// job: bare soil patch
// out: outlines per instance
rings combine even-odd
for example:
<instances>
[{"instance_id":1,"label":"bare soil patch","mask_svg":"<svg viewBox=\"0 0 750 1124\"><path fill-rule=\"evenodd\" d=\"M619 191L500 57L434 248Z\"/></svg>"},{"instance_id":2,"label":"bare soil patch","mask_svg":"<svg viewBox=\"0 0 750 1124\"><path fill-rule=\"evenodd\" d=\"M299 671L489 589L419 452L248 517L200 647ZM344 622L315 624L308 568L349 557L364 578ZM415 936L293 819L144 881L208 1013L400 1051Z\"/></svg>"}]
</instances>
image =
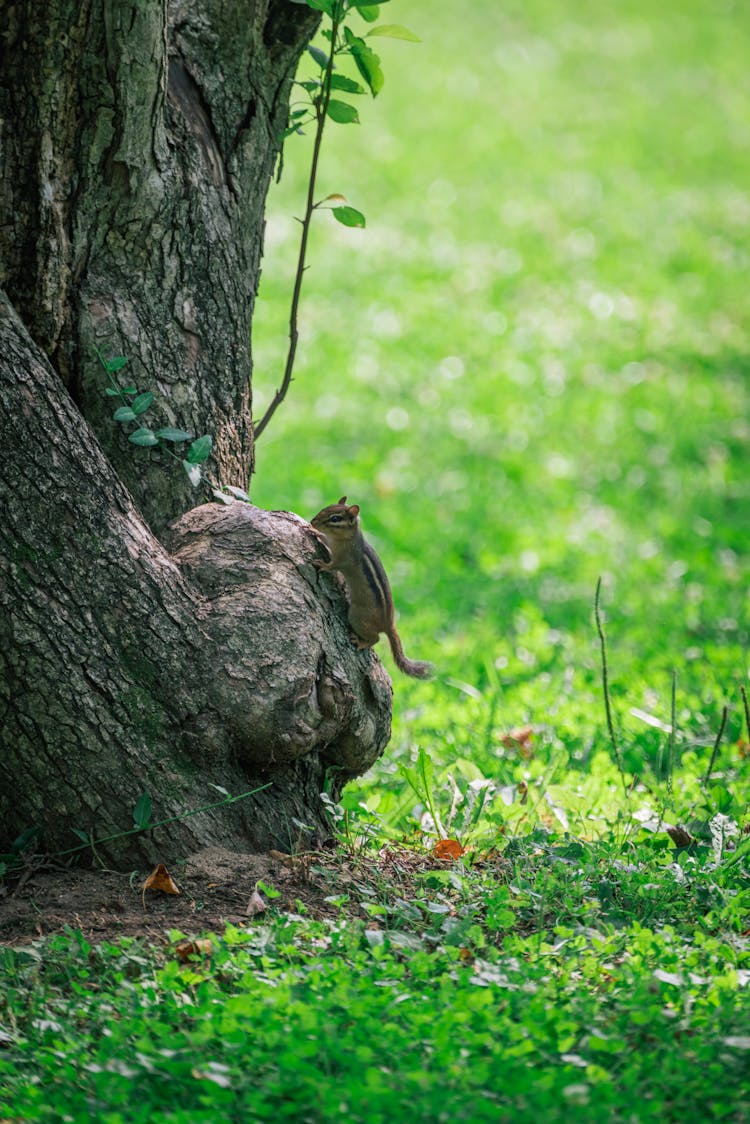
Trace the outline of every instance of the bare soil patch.
<instances>
[{"instance_id":1,"label":"bare soil patch","mask_svg":"<svg viewBox=\"0 0 750 1124\"><path fill-rule=\"evenodd\" d=\"M71 928L81 930L88 941L114 940L123 936L143 936L155 941L164 939L167 930L178 929L189 934L223 929L225 923L246 924L250 915L247 908L259 880L281 892L270 904L292 912L302 908L315 916L333 915L337 911L324 899L336 892L331 883L337 872L316 864L332 861L325 856L283 856L276 852L264 855L234 853L220 848L207 848L168 870L180 892L176 895L141 888L150 871L123 873L98 869L28 869L18 882L0 886L0 944L21 944Z\"/></svg>"},{"instance_id":2,"label":"bare soil patch","mask_svg":"<svg viewBox=\"0 0 750 1124\"><path fill-rule=\"evenodd\" d=\"M287 913L304 913L315 918L338 917L343 907L349 917L366 919L375 925L364 905L374 900L411 899L421 872L444 868L454 857L437 849L429 854L403 846L386 846L376 854L352 855L343 851L316 851L293 856L274 851L263 854L238 853L216 847L206 848L168 870L180 894L142 889L150 871L142 870L125 873L99 869L52 869L47 865L29 866L17 881L0 884L0 945L21 945L71 928L82 932L89 942L110 941L126 936L143 937L154 943L165 942L170 929L194 936L206 931L221 932L228 921L241 927L258 917L257 899L250 905L259 881L280 893L266 904ZM491 862L502 878L500 860Z\"/></svg>"}]
</instances>

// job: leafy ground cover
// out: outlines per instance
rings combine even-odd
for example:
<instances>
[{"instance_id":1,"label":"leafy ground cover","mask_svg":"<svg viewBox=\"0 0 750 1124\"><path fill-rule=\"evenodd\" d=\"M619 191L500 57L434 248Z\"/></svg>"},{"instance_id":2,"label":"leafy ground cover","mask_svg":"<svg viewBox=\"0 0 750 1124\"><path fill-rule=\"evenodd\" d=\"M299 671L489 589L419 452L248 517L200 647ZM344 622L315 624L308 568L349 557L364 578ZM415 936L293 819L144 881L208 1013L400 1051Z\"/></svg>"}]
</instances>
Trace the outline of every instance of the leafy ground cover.
<instances>
[{"instance_id":1,"label":"leafy ground cover","mask_svg":"<svg viewBox=\"0 0 750 1124\"><path fill-rule=\"evenodd\" d=\"M638 847L633 840L590 844L538 828L471 866L425 858L400 850L313 861L306 876L325 896L327 915L314 916L300 901L292 912L273 912L186 944L182 932L172 932L167 950L129 938L94 944L75 931L2 952L5 1011L0 1068L10 1120L190 1121L205 1120L385 1121L401 1116L420 1121L462 1120L643 1121L690 1119L745 1120L748 1112L747 1052L750 1048L749 961L746 940L738 935L737 862L656 847Z\"/></svg>"},{"instance_id":2,"label":"leafy ground cover","mask_svg":"<svg viewBox=\"0 0 750 1124\"><path fill-rule=\"evenodd\" d=\"M321 193L341 192L368 217L363 232L315 219L298 373L289 398L261 440L254 502L310 515L345 492L363 507L363 521L392 578L407 653L438 664L435 682L396 681L394 739L382 762L331 810L340 851L310 858L298 885L271 867L257 877L282 893L254 920L214 904L208 940L184 963L171 942L75 933L3 950L1 1068L6 1117L15 1120L187 1121L232 1120L601 1121L747 1120L750 1116L748 740L741 689L748 681L749 322L745 280L750 260L750 97L745 79L750 26L745 8L723 1L560 5L546 0L440 8L417 0L390 12L420 36L422 44L379 41L387 85L360 113L363 123L330 130L321 171ZM278 384L307 142L292 136L272 209L254 349L258 413ZM592 613L598 577L608 642L612 734L604 717L600 644ZM203 930L171 906L158 913L164 929ZM433 857L438 838L459 840L462 857Z\"/></svg>"}]
</instances>

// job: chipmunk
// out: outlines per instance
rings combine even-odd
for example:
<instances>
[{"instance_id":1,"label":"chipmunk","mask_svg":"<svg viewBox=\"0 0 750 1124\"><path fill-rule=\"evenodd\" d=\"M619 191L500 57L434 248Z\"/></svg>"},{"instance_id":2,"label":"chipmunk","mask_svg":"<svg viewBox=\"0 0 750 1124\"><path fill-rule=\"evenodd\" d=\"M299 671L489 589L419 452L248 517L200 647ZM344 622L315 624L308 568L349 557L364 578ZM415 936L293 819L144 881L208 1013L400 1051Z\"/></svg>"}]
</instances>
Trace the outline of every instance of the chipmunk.
<instances>
[{"instance_id":1,"label":"chipmunk","mask_svg":"<svg viewBox=\"0 0 750 1124\"><path fill-rule=\"evenodd\" d=\"M356 646L360 649L372 647L383 632L387 636L396 665L406 674L416 678L429 678L434 670L429 663L411 660L406 657L394 623L394 605L390 586L381 562L373 548L367 543L360 531L359 505L347 506L347 496L342 496L337 503L324 508L311 520L311 524L327 547L331 556L330 562L315 560L314 565L322 571L339 571L343 574L349 595L348 621L353 631Z\"/></svg>"}]
</instances>

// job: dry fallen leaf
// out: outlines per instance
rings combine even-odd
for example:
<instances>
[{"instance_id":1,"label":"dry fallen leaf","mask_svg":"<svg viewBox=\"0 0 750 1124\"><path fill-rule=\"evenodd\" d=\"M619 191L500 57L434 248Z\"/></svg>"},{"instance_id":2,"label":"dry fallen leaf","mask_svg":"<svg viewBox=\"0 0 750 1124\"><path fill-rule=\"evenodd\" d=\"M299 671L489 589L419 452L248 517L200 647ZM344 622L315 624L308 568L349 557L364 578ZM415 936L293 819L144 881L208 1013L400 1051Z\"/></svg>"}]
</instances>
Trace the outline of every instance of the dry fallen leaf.
<instances>
[{"instance_id":1,"label":"dry fallen leaf","mask_svg":"<svg viewBox=\"0 0 750 1124\"><path fill-rule=\"evenodd\" d=\"M458 859L465 853L464 849L456 839L443 839L436 844L433 850L433 855L437 858L446 861L452 861Z\"/></svg>"},{"instance_id":2,"label":"dry fallen leaf","mask_svg":"<svg viewBox=\"0 0 750 1124\"><path fill-rule=\"evenodd\" d=\"M170 875L165 865L161 862L154 869L144 882L142 888L142 898L144 911L146 909L145 898L145 894L147 890L158 890L164 893L178 895L180 892Z\"/></svg>"},{"instance_id":3,"label":"dry fallen leaf","mask_svg":"<svg viewBox=\"0 0 750 1124\"><path fill-rule=\"evenodd\" d=\"M531 724L526 726L513 728L505 734L500 737L501 744L506 748L517 748L521 756L525 758L529 758L533 756L533 736L534 732Z\"/></svg>"},{"instance_id":4,"label":"dry fallen leaf","mask_svg":"<svg viewBox=\"0 0 750 1124\"><path fill-rule=\"evenodd\" d=\"M174 948L174 952L178 959L183 963L187 962L192 955L199 955L208 956L212 954L212 945L210 939L204 939L190 940L186 939L178 943Z\"/></svg>"},{"instance_id":5,"label":"dry fallen leaf","mask_svg":"<svg viewBox=\"0 0 750 1124\"><path fill-rule=\"evenodd\" d=\"M246 912L247 916L254 916L258 914L263 913L268 909L267 903L261 894L256 889L250 897Z\"/></svg>"},{"instance_id":6,"label":"dry fallen leaf","mask_svg":"<svg viewBox=\"0 0 750 1124\"><path fill-rule=\"evenodd\" d=\"M159 890L165 893L174 894L179 894L180 892L170 875L165 865L162 863L159 863L145 881L143 885L143 891L150 889Z\"/></svg>"},{"instance_id":7,"label":"dry fallen leaf","mask_svg":"<svg viewBox=\"0 0 750 1124\"><path fill-rule=\"evenodd\" d=\"M695 841L689 832L683 827L679 825L675 826L665 825L665 830L677 847L686 847Z\"/></svg>"},{"instance_id":8,"label":"dry fallen leaf","mask_svg":"<svg viewBox=\"0 0 750 1124\"><path fill-rule=\"evenodd\" d=\"M268 856L294 873L299 874L306 878L308 878L313 852L306 852L299 855L291 855L274 850L268 850Z\"/></svg>"},{"instance_id":9,"label":"dry fallen leaf","mask_svg":"<svg viewBox=\"0 0 750 1124\"><path fill-rule=\"evenodd\" d=\"M268 851L268 856L274 860L285 865L292 865L294 861L293 857L286 853L272 849Z\"/></svg>"}]
</instances>

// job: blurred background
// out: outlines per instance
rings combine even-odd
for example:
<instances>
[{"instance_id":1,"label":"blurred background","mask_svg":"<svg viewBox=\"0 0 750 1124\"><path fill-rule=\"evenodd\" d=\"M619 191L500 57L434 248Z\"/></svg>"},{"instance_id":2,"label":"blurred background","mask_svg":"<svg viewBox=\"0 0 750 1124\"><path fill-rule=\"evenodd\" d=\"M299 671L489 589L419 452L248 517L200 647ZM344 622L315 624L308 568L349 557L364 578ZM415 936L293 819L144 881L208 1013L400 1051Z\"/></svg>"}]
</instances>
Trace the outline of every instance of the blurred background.
<instances>
[{"instance_id":1,"label":"blurred background","mask_svg":"<svg viewBox=\"0 0 750 1124\"><path fill-rule=\"evenodd\" d=\"M394 738L383 765L357 789L362 797L382 790L400 760L413 759L418 743L438 762L515 781L563 754L583 770L607 741L593 600L599 575L607 625L612 695L628 769L655 769L676 672L680 751L701 754L715 734L722 705L729 703L728 745L741 737L740 685L748 682L750 478L750 89L750 8L730 0L644 1L477 0L466 6L390 0L379 22L406 24L422 42L372 39L386 77L378 99L357 98L361 125L327 123L317 196L340 192L368 218L366 230L346 229L322 212L314 220L301 313L298 361L290 394L259 443L253 502L310 516L343 493L362 507L363 528L390 574L406 654L437 664L438 680L418 685L395 672ZM282 181L270 197L263 276L254 333L256 417L281 380L311 136L286 141ZM523 755L503 744L509 729L532 724L536 748ZM392 668L385 640L378 649Z\"/></svg>"}]
</instances>

